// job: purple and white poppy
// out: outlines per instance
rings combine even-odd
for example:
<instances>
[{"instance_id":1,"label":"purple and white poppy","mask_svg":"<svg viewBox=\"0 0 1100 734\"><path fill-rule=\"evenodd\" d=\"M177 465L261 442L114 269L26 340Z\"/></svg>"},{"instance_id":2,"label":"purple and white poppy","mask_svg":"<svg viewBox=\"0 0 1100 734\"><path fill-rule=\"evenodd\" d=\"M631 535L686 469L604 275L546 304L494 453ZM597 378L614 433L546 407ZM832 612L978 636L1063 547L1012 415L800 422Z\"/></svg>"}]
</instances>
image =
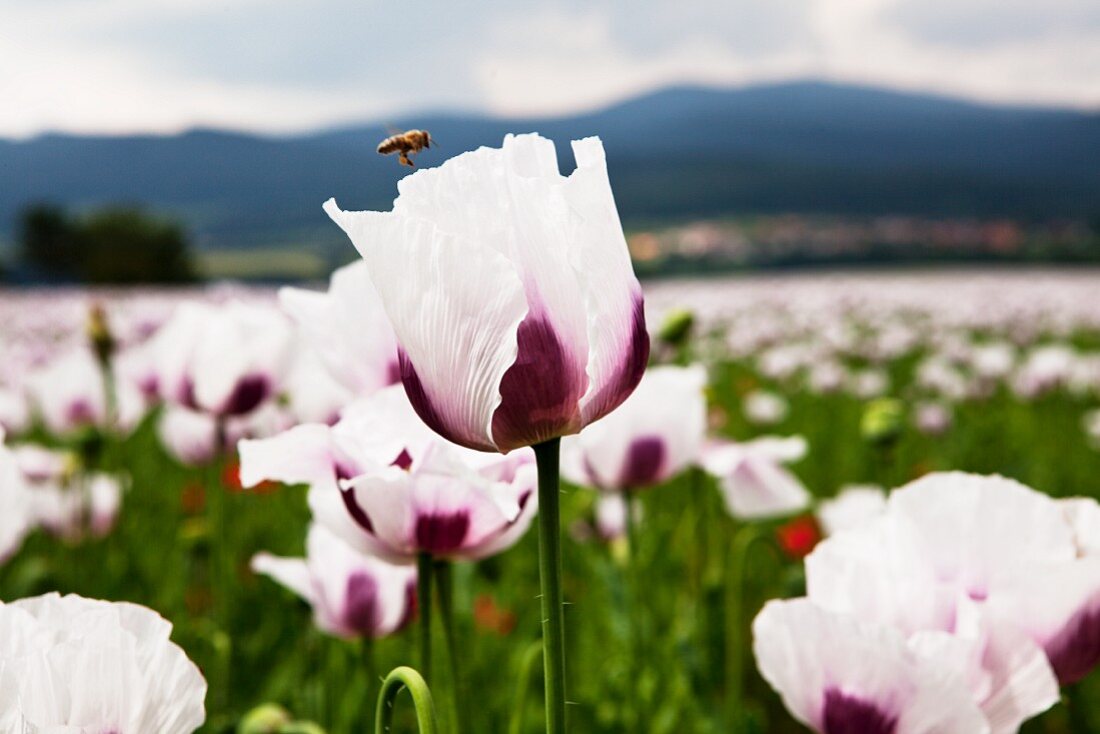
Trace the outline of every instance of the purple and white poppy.
<instances>
[{"instance_id":1,"label":"purple and white poppy","mask_svg":"<svg viewBox=\"0 0 1100 734\"><path fill-rule=\"evenodd\" d=\"M414 561L420 552L451 559L476 559L502 551L516 542L529 526L537 507L535 466L529 449L505 456L482 453L451 444L432 432L418 417L401 386L395 385L351 406L336 425L301 425L266 440L248 440L240 442L241 482L246 488L267 480L310 484L309 503L315 519L358 549L401 564Z\"/></svg>"},{"instance_id":2,"label":"purple and white poppy","mask_svg":"<svg viewBox=\"0 0 1100 734\"><path fill-rule=\"evenodd\" d=\"M944 646L914 644L895 629L822 609L807 599L769 602L753 621L754 653L762 676L780 694L790 714L818 734L987 734L992 730L967 690L964 664Z\"/></svg>"},{"instance_id":3,"label":"purple and white poppy","mask_svg":"<svg viewBox=\"0 0 1100 734\"><path fill-rule=\"evenodd\" d=\"M400 380L397 342L385 311L369 275L366 262L361 260L336 270L332 275L328 291L323 293L285 286L279 292L280 305L295 321L331 376L354 396L363 397Z\"/></svg>"},{"instance_id":4,"label":"purple and white poppy","mask_svg":"<svg viewBox=\"0 0 1100 734\"><path fill-rule=\"evenodd\" d=\"M393 565L354 549L323 526L314 523L308 532L306 558L283 558L261 553L253 557L251 567L255 572L265 574L297 594L312 606L316 626L326 633L345 638L383 637L398 631L411 620L416 608L416 571L414 567Z\"/></svg>"},{"instance_id":5,"label":"purple and white poppy","mask_svg":"<svg viewBox=\"0 0 1100 734\"><path fill-rule=\"evenodd\" d=\"M0 605L0 730L7 732L156 732L160 734L191 734L204 723L206 683L198 669L180 648L169 640L172 625L150 609L134 604L97 601L72 595L61 597L55 593Z\"/></svg>"},{"instance_id":6,"label":"purple and white poppy","mask_svg":"<svg viewBox=\"0 0 1100 734\"><path fill-rule=\"evenodd\" d=\"M641 289L635 278L608 178L603 146L596 137L572 142L578 168L567 177L560 175L554 143L533 134L506 137L500 149L483 148L454 157L438 168L419 171L401 180L392 212L345 212L330 199L324 209L347 233L364 259L398 339L401 379L418 414L433 429L452 442L482 451L503 452L577 432L621 405L642 377L649 351Z\"/></svg>"},{"instance_id":7,"label":"purple and white poppy","mask_svg":"<svg viewBox=\"0 0 1100 734\"><path fill-rule=\"evenodd\" d=\"M1023 721L1057 702L1057 686L1077 681L1100 663L1100 645L1096 644L1100 604L1100 557L1083 554L1073 527L1061 503L1009 479L954 473L929 475L893 492L881 519L825 540L806 561L808 595L817 605L889 625L911 635L932 631L952 633L973 660L971 690L996 732L1014 732Z\"/></svg>"},{"instance_id":8,"label":"purple and white poppy","mask_svg":"<svg viewBox=\"0 0 1100 734\"><path fill-rule=\"evenodd\" d=\"M808 449L805 440L796 436L787 438L765 437L746 442L714 441L704 446L700 459L701 468L717 479L730 514L741 519L763 519L793 514L809 507L810 495L799 479L782 465L802 459Z\"/></svg>"},{"instance_id":9,"label":"purple and white poppy","mask_svg":"<svg viewBox=\"0 0 1100 734\"><path fill-rule=\"evenodd\" d=\"M65 484L52 481L35 486L32 491L33 503L36 521L51 535L73 542L79 541L89 536L99 538L108 535L115 526L122 501L123 482L114 475L97 472L88 474L78 473L71 476Z\"/></svg>"},{"instance_id":10,"label":"purple and white poppy","mask_svg":"<svg viewBox=\"0 0 1100 734\"><path fill-rule=\"evenodd\" d=\"M614 412L599 422L586 428L580 435L566 438L562 446L562 469L566 477L574 483L615 492L641 489L664 483L697 459L706 432L705 370L700 364L689 367L666 366L654 367L646 372L634 393Z\"/></svg>"},{"instance_id":11,"label":"purple and white poppy","mask_svg":"<svg viewBox=\"0 0 1100 734\"><path fill-rule=\"evenodd\" d=\"M161 444L170 456L185 466L200 466L208 464L220 453L216 438L218 433L216 419L207 414L174 405L167 405L159 417L157 424L157 434Z\"/></svg>"},{"instance_id":12,"label":"purple and white poppy","mask_svg":"<svg viewBox=\"0 0 1100 734\"><path fill-rule=\"evenodd\" d=\"M107 415L107 405L103 373L94 355L87 348L78 348L62 355L30 375L27 380L28 393L38 414L48 429L56 435L63 435L85 427L104 425Z\"/></svg>"},{"instance_id":13,"label":"purple and white poppy","mask_svg":"<svg viewBox=\"0 0 1100 734\"><path fill-rule=\"evenodd\" d=\"M182 303L154 339L158 370L157 385L163 399L174 404L222 418L247 415L260 407L277 393L289 362L292 332L288 321L275 309L237 302L217 306L203 303Z\"/></svg>"}]
</instances>

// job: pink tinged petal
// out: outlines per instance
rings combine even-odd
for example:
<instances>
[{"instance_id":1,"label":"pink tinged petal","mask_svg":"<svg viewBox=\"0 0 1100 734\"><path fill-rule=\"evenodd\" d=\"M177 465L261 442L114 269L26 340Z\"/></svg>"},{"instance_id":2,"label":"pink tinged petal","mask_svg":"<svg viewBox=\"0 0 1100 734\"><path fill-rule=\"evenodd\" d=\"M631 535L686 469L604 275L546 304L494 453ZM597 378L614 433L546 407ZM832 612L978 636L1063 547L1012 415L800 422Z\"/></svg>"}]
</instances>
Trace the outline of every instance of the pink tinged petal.
<instances>
[{"instance_id":1,"label":"pink tinged petal","mask_svg":"<svg viewBox=\"0 0 1100 734\"><path fill-rule=\"evenodd\" d=\"M283 586L289 589L306 601L313 605L317 598L306 560L301 558L284 558L261 552L255 555L252 560L250 566L253 572L268 576Z\"/></svg>"},{"instance_id":2,"label":"pink tinged petal","mask_svg":"<svg viewBox=\"0 0 1100 734\"><path fill-rule=\"evenodd\" d=\"M954 655L931 659L917 654L910 648L901 632L889 626L868 623L853 617L824 610L807 599L768 602L753 622L754 651L761 674L778 693L793 716L817 732L895 732L899 734L987 734L990 730L981 711L972 699L963 674Z\"/></svg>"},{"instance_id":3,"label":"pink tinged petal","mask_svg":"<svg viewBox=\"0 0 1100 734\"><path fill-rule=\"evenodd\" d=\"M527 298L514 265L503 254L489 246L463 236L442 231L428 221L400 213L344 212L330 199L324 209L345 230L366 262L400 344L402 379L415 410L431 428L457 444L484 451L497 451L490 429L493 415L501 401L500 382L517 357L517 329L527 314Z\"/></svg>"},{"instance_id":4,"label":"pink tinged petal","mask_svg":"<svg viewBox=\"0 0 1100 734\"><path fill-rule=\"evenodd\" d=\"M403 470L393 467L384 470L368 473L340 483L341 496L346 510L345 517L352 520L357 530L354 544L367 551L396 562L407 562L415 557L417 551L415 534L417 517L413 503L413 477Z\"/></svg>"},{"instance_id":5,"label":"pink tinged petal","mask_svg":"<svg viewBox=\"0 0 1100 734\"><path fill-rule=\"evenodd\" d=\"M286 484L335 485L337 468L328 427L320 424L307 424L292 428L271 438L255 440L242 440L239 444L241 484L245 487L253 487L266 480L278 481Z\"/></svg>"},{"instance_id":6,"label":"pink tinged petal","mask_svg":"<svg viewBox=\"0 0 1100 734\"><path fill-rule=\"evenodd\" d=\"M308 341L314 346L329 373L348 389L359 395L368 395L401 379L397 367L397 348L394 334L364 262L359 261L336 270L332 276L327 294L292 288L284 288L279 291L280 305L299 325Z\"/></svg>"},{"instance_id":7,"label":"pink tinged petal","mask_svg":"<svg viewBox=\"0 0 1100 734\"><path fill-rule=\"evenodd\" d=\"M589 349L587 368L589 387L581 405L584 424L592 423L616 407L634 390L648 362L649 340L645 326L643 301L639 284L634 274L609 180L603 146L598 138L587 138L571 143L578 168L564 182L563 193L578 222L571 251L574 267L580 280L586 311Z\"/></svg>"}]
</instances>

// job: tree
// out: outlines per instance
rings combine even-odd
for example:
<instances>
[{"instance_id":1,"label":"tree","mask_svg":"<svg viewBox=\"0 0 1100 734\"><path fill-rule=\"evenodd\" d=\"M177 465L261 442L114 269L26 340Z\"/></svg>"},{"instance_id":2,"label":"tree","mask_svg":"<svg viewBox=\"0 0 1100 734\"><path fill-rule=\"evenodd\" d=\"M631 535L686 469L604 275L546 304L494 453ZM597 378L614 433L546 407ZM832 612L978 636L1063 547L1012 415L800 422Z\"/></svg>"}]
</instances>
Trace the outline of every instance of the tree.
<instances>
[{"instance_id":1,"label":"tree","mask_svg":"<svg viewBox=\"0 0 1100 734\"><path fill-rule=\"evenodd\" d=\"M23 262L51 278L103 284L176 283L194 281L195 274L187 239L182 228L173 222L151 216L136 207L108 207L78 219L71 218L60 208L49 205L37 205L26 210L21 218L20 235Z\"/></svg>"},{"instance_id":2,"label":"tree","mask_svg":"<svg viewBox=\"0 0 1100 734\"><path fill-rule=\"evenodd\" d=\"M62 208L49 204L37 204L24 209L19 222L18 233L23 263L50 276L65 280L79 278L76 247L76 225Z\"/></svg>"}]
</instances>

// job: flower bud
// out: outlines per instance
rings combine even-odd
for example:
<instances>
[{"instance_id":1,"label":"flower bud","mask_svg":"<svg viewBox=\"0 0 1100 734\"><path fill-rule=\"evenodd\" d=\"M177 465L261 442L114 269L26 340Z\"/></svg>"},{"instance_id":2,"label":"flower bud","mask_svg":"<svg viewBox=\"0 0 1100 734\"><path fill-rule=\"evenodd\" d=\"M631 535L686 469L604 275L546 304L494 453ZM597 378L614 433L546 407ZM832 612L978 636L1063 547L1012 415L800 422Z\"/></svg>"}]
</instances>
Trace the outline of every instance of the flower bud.
<instances>
[{"instance_id":1,"label":"flower bud","mask_svg":"<svg viewBox=\"0 0 1100 734\"><path fill-rule=\"evenodd\" d=\"M899 437L904 424L905 408L901 401L893 398L880 398L869 402L863 413L860 426L862 436L867 441L877 444L887 444L893 442Z\"/></svg>"}]
</instances>

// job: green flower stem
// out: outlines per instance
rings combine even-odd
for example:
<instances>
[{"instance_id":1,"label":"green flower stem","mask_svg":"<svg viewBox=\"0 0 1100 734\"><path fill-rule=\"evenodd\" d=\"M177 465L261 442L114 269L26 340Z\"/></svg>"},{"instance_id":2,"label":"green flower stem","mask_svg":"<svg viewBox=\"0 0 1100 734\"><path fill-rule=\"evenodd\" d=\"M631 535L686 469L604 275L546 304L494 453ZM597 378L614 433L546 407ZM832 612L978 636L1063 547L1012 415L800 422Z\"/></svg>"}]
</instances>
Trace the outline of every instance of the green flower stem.
<instances>
[{"instance_id":1,"label":"green flower stem","mask_svg":"<svg viewBox=\"0 0 1100 734\"><path fill-rule=\"evenodd\" d=\"M529 646L521 658L511 719L508 730L509 734L523 734L524 717L527 706L527 696L535 666L541 658L542 650L541 642L536 642Z\"/></svg>"},{"instance_id":2,"label":"green flower stem","mask_svg":"<svg viewBox=\"0 0 1100 734\"><path fill-rule=\"evenodd\" d=\"M443 632L450 683L447 714L449 734L458 734L462 718L459 711L463 697L461 689L462 679L459 672L456 638L454 626L453 589L453 571L451 561L437 560L434 567L436 589L438 597L440 621Z\"/></svg>"},{"instance_id":3,"label":"green flower stem","mask_svg":"<svg viewBox=\"0 0 1100 734\"><path fill-rule=\"evenodd\" d=\"M643 670L645 666L645 655L641 621L639 616L643 610L640 600L640 557L636 518L636 494L629 490L624 490L621 494L625 509L625 529L627 542L626 587L626 609L624 615L628 628L631 659L630 663L634 672L631 692L633 700L633 706L627 717L632 731L640 731L640 722L647 720L646 703L643 699L643 693L638 684L643 678Z\"/></svg>"},{"instance_id":4,"label":"green flower stem","mask_svg":"<svg viewBox=\"0 0 1100 734\"><path fill-rule=\"evenodd\" d=\"M374 645L374 639L368 636L363 636L359 643L359 655L360 665L365 677L365 687L366 697L369 702L370 699L370 692L377 681ZM368 710L368 721L370 712Z\"/></svg>"},{"instance_id":5,"label":"green flower stem","mask_svg":"<svg viewBox=\"0 0 1100 734\"><path fill-rule=\"evenodd\" d=\"M432 584L433 560L430 554L422 552L418 554L418 586L417 597L419 617L419 643L420 667L423 672L423 677L430 681L432 677L432 661L431 638L432 614Z\"/></svg>"},{"instance_id":6,"label":"green flower stem","mask_svg":"<svg viewBox=\"0 0 1100 734\"><path fill-rule=\"evenodd\" d=\"M564 734L566 730L564 615L562 589L562 566L560 536L560 497L559 466L560 438L555 438L532 447L535 453L538 472L539 569L540 573L547 734Z\"/></svg>"},{"instance_id":7,"label":"green flower stem","mask_svg":"<svg viewBox=\"0 0 1100 734\"><path fill-rule=\"evenodd\" d=\"M739 718L743 694L743 622L742 618L748 562L754 546L759 543L770 546L770 537L762 533L757 525L749 523L740 527L734 536L729 571L729 578L726 588L726 648L725 652L726 682L727 727L732 731L739 730L740 726Z\"/></svg>"},{"instance_id":8,"label":"green flower stem","mask_svg":"<svg viewBox=\"0 0 1100 734\"><path fill-rule=\"evenodd\" d=\"M375 718L375 734L386 734L391 731L396 697L403 689L408 689L412 698L420 734L439 734L432 695L426 682L417 671L407 667L398 667L389 673L383 683L378 699Z\"/></svg>"}]
</instances>

